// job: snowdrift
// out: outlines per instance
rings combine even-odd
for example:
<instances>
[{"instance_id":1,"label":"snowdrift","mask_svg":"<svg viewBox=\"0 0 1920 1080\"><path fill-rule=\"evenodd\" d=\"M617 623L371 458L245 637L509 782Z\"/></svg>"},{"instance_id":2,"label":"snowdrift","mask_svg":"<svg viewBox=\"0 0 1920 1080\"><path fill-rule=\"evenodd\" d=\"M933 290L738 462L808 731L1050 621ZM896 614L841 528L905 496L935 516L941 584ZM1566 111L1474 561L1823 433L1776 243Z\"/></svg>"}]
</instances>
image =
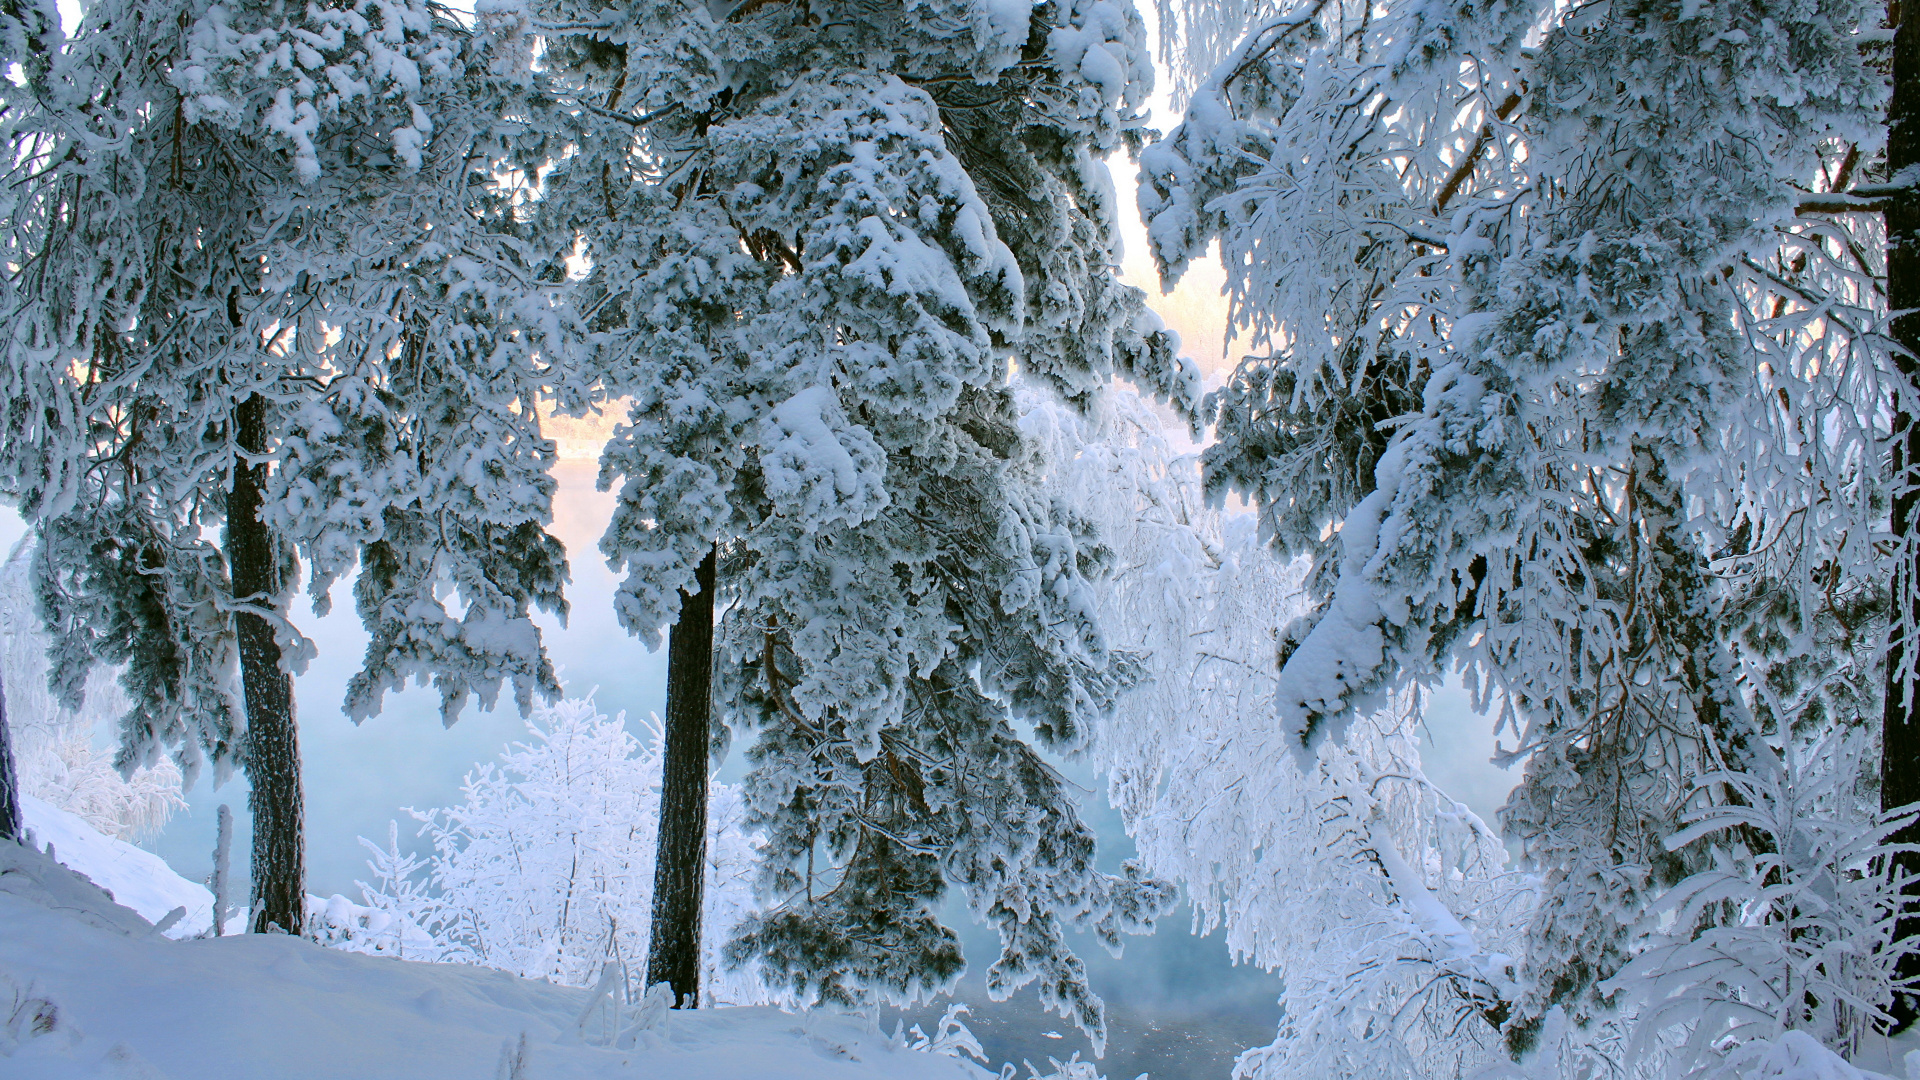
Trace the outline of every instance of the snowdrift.
<instances>
[{"instance_id":1,"label":"snowdrift","mask_svg":"<svg viewBox=\"0 0 1920 1080\"><path fill-rule=\"evenodd\" d=\"M197 1080L384 1080L571 1080L640 1076L655 1080L981 1080L993 1074L954 1058L916 1051L856 1017L818 1013L794 1016L769 1007L630 1016L623 1048L592 1045L613 1003L590 993L471 966L418 963L327 949L302 939L260 935L173 941L93 883L31 848L0 841L0 1074L14 1080L193 1078Z\"/></svg>"}]
</instances>

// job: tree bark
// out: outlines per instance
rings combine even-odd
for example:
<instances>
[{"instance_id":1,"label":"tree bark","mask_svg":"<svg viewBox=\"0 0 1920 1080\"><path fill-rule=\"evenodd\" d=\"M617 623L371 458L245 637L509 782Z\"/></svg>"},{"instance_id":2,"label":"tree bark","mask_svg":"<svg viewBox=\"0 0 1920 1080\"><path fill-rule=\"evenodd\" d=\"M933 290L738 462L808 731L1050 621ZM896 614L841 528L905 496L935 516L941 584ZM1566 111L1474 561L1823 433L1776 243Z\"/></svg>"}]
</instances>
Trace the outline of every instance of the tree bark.
<instances>
[{"instance_id":1,"label":"tree bark","mask_svg":"<svg viewBox=\"0 0 1920 1080\"><path fill-rule=\"evenodd\" d=\"M1915 724L1915 707L1920 704L1920 687L1911 650L1920 645L1907 636L1920 622L1920 548L1911 537L1920 503L1920 429L1909 409L1910 399L1896 402L1891 454L1892 478L1891 528L1898 541L1891 579L1892 610L1882 731L1881 790L1882 808L1889 809L1920 801L1920 724ZM1892 61L1892 95L1888 115L1888 167L1894 190L1885 204L1889 310L1898 314L1890 322L1896 348L1894 360L1914 394L1920 394L1920 195L1901 186L1901 171L1920 164L1920 19L1904 19L1898 2L1889 5L1889 20L1896 22ZM1920 938L1920 889L1911 889L1895 930L1896 944ZM1920 1012L1920 1002L1899 994L1893 1008L1897 1030L1911 1026ZM1920 955L1908 953L1896 969L1905 978L1920 976ZM1920 827L1909 826L1893 838L1898 843L1920 843ZM1920 871L1920 857L1900 855L1897 862L1908 872Z\"/></svg>"},{"instance_id":2,"label":"tree bark","mask_svg":"<svg viewBox=\"0 0 1920 1080\"><path fill-rule=\"evenodd\" d=\"M22 840L24 836L24 822L19 801L18 773L5 706L4 681L0 678L0 839Z\"/></svg>"},{"instance_id":3,"label":"tree bark","mask_svg":"<svg viewBox=\"0 0 1920 1080\"><path fill-rule=\"evenodd\" d=\"M250 611L237 611L234 618L247 720L243 762L250 785L249 806L253 821L252 857L252 931L299 934L303 930L304 900L303 798L291 676L285 671L271 621ZM270 608L277 606L282 588L273 537L259 515L267 465L236 458L227 510L227 556L235 602ZM235 440L242 453L259 455L265 451L266 400L256 393L235 409Z\"/></svg>"},{"instance_id":4,"label":"tree bark","mask_svg":"<svg viewBox=\"0 0 1920 1080\"><path fill-rule=\"evenodd\" d=\"M710 550L696 571L697 595L683 592L680 614L670 633L662 790L646 984L668 983L677 1009L698 1007L708 810L709 759L711 732L711 685L716 553Z\"/></svg>"}]
</instances>

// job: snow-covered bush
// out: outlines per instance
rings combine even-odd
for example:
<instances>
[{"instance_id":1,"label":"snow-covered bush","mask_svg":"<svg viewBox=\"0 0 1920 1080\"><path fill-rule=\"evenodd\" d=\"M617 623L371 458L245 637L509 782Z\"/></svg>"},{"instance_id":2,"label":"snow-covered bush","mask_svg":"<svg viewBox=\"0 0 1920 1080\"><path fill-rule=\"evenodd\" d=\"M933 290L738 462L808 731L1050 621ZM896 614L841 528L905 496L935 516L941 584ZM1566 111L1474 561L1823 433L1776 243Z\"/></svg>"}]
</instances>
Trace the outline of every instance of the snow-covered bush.
<instances>
[{"instance_id":1,"label":"snow-covered bush","mask_svg":"<svg viewBox=\"0 0 1920 1080\"><path fill-rule=\"evenodd\" d=\"M1713 864L1669 889L1649 914L1651 944L1613 980L1636 1009L1632 1057L1641 1063L1670 1059L1667 1075L1708 1078L1744 1077L1777 1051L1786 1033L1801 1032L1851 1056L1876 1025L1886 1022L1900 950L1891 948L1900 881L1887 838L1914 815L1878 813L1873 792L1861 792L1862 763L1875 749L1863 733L1841 729L1783 755L1765 751L1755 759L1768 768L1706 774L1699 783L1722 788L1724 795L1691 815L1691 826L1667 840L1669 848L1707 839Z\"/></svg>"},{"instance_id":2,"label":"snow-covered bush","mask_svg":"<svg viewBox=\"0 0 1920 1080\"><path fill-rule=\"evenodd\" d=\"M965 1059L986 1060L985 1052L962 1018L971 1012L965 1004L955 1003L946 1007L933 1035L927 1035L919 1024L915 1024L902 1035L896 1022L895 1038L911 1049Z\"/></svg>"},{"instance_id":3,"label":"snow-covered bush","mask_svg":"<svg viewBox=\"0 0 1920 1080\"><path fill-rule=\"evenodd\" d=\"M169 756L123 776L94 746L93 737L102 724L117 721L129 707L114 670L97 669L89 675L84 705L78 711L64 707L49 690L47 648L31 586L32 538L22 539L0 568L0 671L6 695L6 720L11 730L22 792L77 816L103 835L125 839L157 831L184 805L181 772Z\"/></svg>"},{"instance_id":4,"label":"snow-covered bush","mask_svg":"<svg viewBox=\"0 0 1920 1080\"><path fill-rule=\"evenodd\" d=\"M326 925L343 948L484 965L568 985L593 986L609 962L621 970L637 1001L650 924L661 763L660 731L652 724L644 742L627 731L623 715L608 719L590 700L568 699L534 709L528 721L529 739L506 747L497 763L482 764L465 778L461 805L409 811L434 849L425 857L401 850L397 825L384 848L364 838L374 881L361 883L366 909L341 901L326 913ZM750 888L760 836L743 831L739 787L715 782L711 787L703 998L720 1003L762 1003L772 999L753 969L730 971L718 961L720 947L737 921L757 908ZM424 931L426 942L406 938L410 926Z\"/></svg>"},{"instance_id":5,"label":"snow-covered bush","mask_svg":"<svg viewBox=\"0 0 1920 1080\"><path fill-rule=\"evenodd\" d=\"M1053 495L1097 528L1115 569L1095 588L1114 647L1135 653L1147 676L1096 733L1092 752L1109 769L1109 790L1148 871L1183 883L1201 933L1221 927L1235 956L1277 972L1285 980L1284 1018L1274 1043L1243 1055L1236 1076L1258 1078L1333 1076L1452 1077L1499 1059L1498 1004L1511 992L1517 928L1532 904L1530 882L1505 870L1505 848L1484 822L1424 778L1415 736L1421 713L1416 693L1396 694L1392 707L1353 722L1348 739L1306 764L1289 752L1272 718L1272 698L1292 621L1304 611L1303 563L1278 560L1263 542L1253 514L1206 504L1197 461L1139 397L1119 390L1085 417L1033 391L1024 400L1023 427L1048 447Z\"/></svg>"},{"instance_id":6,"label":"snow-covered bush","mask_svg":"<svg viewBox=\"0 0 1920 1080\"><path fill-rule=\"evenodd\" d=\"M354 903L339 893L325 899L308 893L302 934L317 943L346 951L416 960L435 960L445 952L432 937L403 914L407 903L419 896L419 882L401 881L403 902L384 908ZM397 850L397 823L390 837L390 850Z\"/></svg>"}]
</instances>

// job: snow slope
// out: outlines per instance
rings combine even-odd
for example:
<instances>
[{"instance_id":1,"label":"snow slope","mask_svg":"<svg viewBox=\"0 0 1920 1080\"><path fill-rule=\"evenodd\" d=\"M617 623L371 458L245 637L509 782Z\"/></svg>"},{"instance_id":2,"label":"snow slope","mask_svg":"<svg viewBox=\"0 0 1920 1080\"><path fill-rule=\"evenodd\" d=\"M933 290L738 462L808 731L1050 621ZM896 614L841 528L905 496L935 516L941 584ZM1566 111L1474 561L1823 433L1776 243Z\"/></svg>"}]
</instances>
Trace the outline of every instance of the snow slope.
<instances>
[{"instance_id":1,"label":"snow slope","mask_svg":"<svg viewBox=\"0 0 1920 1080\"><path fill-rule=\"evenodd\" d=\"M29 848L0 841L0 1074L11 1080L192 1077L196 1080L384 1080L583 1080L644 1076L651 1080L979 1080L992 1074L949 1057L914 1051L856 1018L820 1013L798 1016L765 1007L658 1013L643 1019L629 1050L593 1046L592 994L471 966L416 963L326 949L302 939L258 935L192 940L167 940L131 910L112 903L103 891Z\"/></svg>"},{"instance_id":2,"label":"snow slope","mask_svg":"<svg viewBox=\"0 0 1920 1080\"><path fill-rule=\"evenodd\" d=\"M21 801L23 819L38 848L52 843L57 861L91 879L116 901L150 922L159 922L177 907L185 909L186 914L166 931L169 937L188 937L204 932L211 926L213 898L210 890L175 873L160 857L121 840L103 835L78 816L22 792ZM236 933L244 929L244 914L229 917L228 933Z\"/></svg>"}]
</instances>

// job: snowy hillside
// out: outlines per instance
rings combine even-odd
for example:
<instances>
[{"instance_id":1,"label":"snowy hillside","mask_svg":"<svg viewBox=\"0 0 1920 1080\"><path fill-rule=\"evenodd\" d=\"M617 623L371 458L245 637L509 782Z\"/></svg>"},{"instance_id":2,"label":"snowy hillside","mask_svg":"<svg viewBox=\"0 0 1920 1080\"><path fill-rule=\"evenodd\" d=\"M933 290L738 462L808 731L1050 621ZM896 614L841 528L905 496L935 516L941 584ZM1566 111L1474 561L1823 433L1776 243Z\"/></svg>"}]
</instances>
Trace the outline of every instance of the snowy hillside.
<instances>
[{"instance_id":1,"label":"snowy hillside","mask_svg":"<svg viewBox=\"0 0 1920 1080\"><path fill-rule=\"evenodd\" d=\"M176 908L185 908L185 914L168 928L165 935L176 938L194 936L210 928L214 895L206 887L178 876L160 857L121 840L102 835L77 816L24 793L21 798L24 820L37 847L52 845L55 858L63 865L80 872L111 895L113 899L152 923L161 921ZM244 917L229 916L229 932L239 932L244 926Z\"/></svg>"},{"instance_id":2,"label":"snowy hillside","mask_svg":"<svg viewBox=\"0 0 1920 1080\"><path fill-rule=\"evenodd\" d=\"M516 1077L537 1080L628 1076L664 1080L746 1077L797 1080L978 1080L991 1074L947 1056L916 1051L855 1018L825 1014L793 1015L763 1007L680 1013L621 1007L582 991L468 966L421 964L335 951L296 938L254 935L173 942L155 934L147 922L35 850L0 843L0 1073L12 1080L191 1077L200 1080L339 1078L422 1080Z\"/></svg>"}]
</instances>

